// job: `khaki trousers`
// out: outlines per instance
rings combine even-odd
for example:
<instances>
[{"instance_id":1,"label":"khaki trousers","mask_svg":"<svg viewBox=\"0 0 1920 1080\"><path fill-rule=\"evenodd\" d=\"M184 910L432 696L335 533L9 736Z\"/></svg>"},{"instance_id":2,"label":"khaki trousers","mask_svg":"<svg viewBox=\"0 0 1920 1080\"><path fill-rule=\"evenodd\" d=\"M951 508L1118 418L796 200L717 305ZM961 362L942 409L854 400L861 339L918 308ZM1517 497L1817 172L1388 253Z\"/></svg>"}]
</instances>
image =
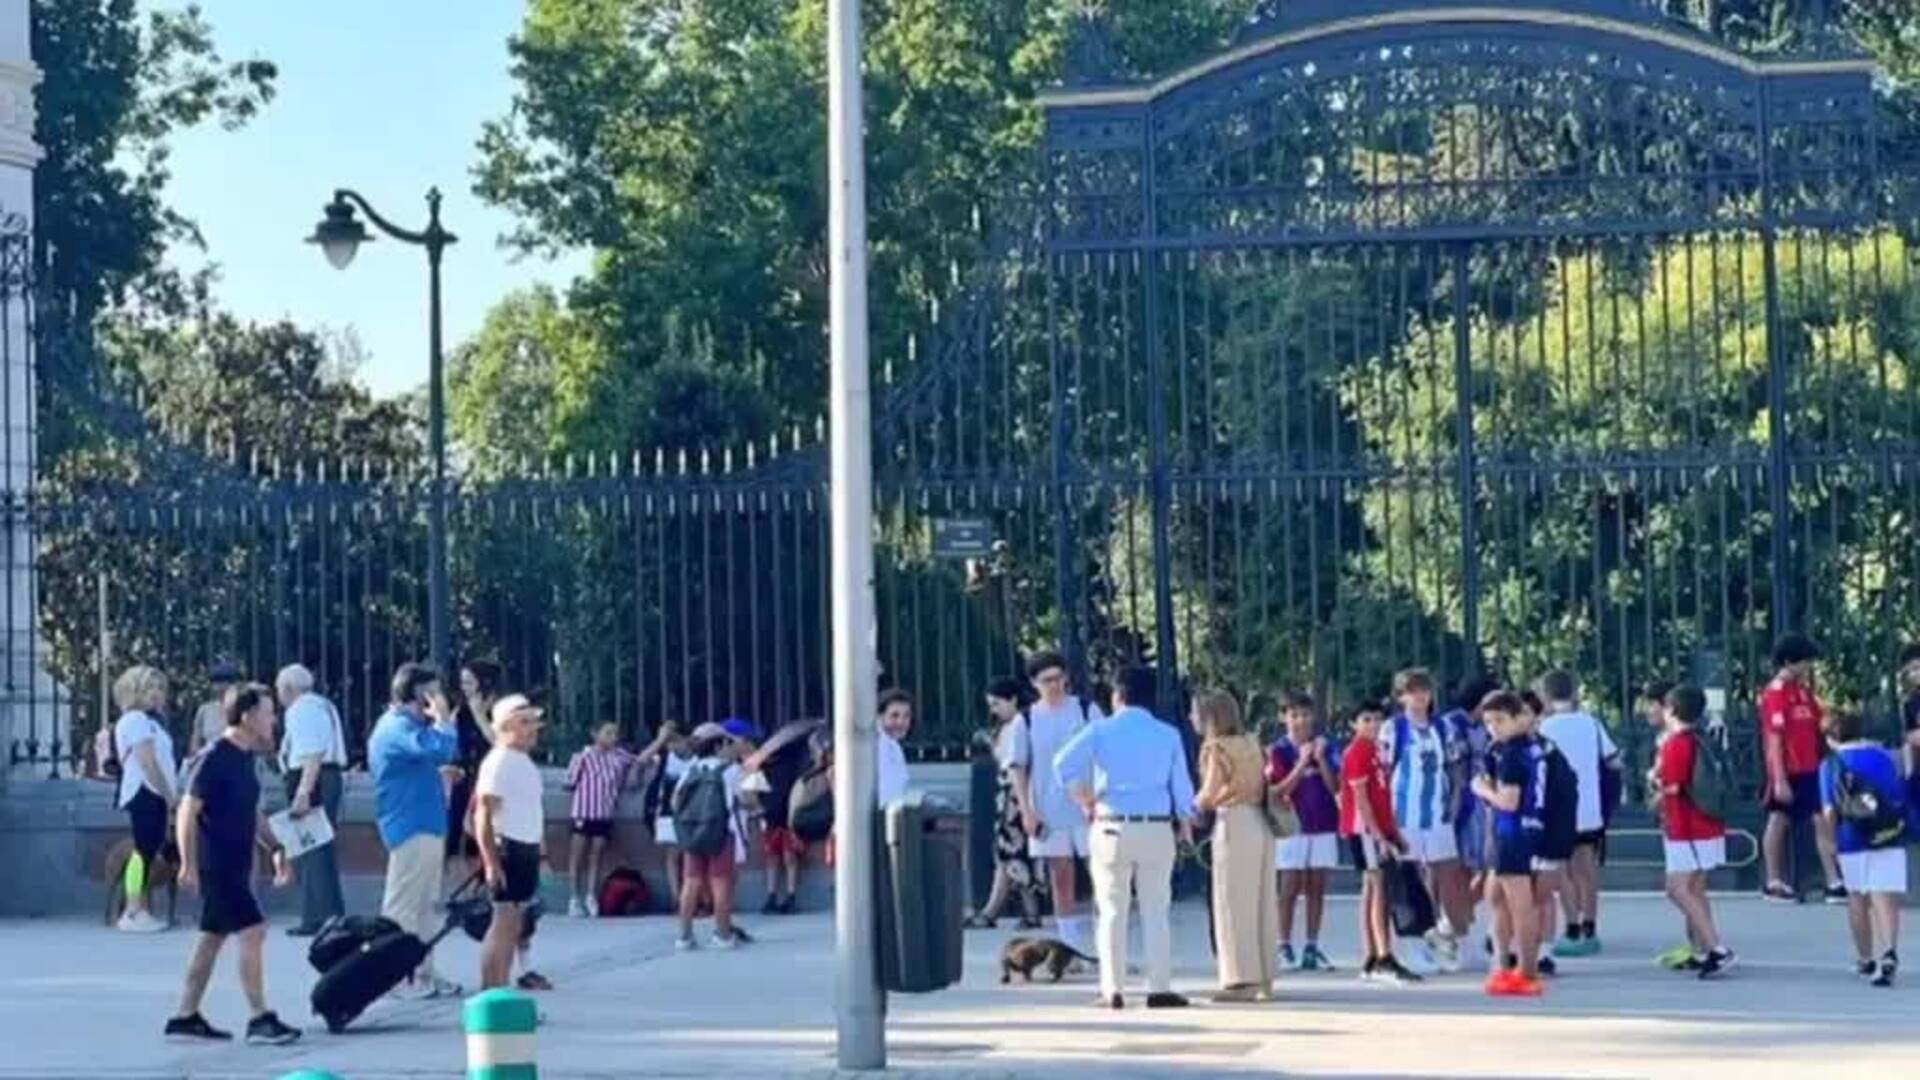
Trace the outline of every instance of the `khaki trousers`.
<instances>
[{"instance_id":1,"label":"khaki trousers","mask_svg":"<svg viewBox=\"0 0 1920 1080\"><path fill-rule=\"evenodd\" d=\"M426 941L438 930L436 914L441 902L445 837L420 833L389 852L381 913L399 925L401 929ZM433 967L430 955L420 968L420 975L432 975Z\"/></svg>"},{"instance_id":2,"label":"khaki trousers","mask_svg":"<svg viewBox=\"0 0 1920 1080\"><path fill-rule=\"evenodd\" d=\"M1149 992L1168 992L1172 986L1171 911L1171 876L1175 862L1175 836L1171 822L1099 822L1093 824L1090 845L1090 868L1097 904L1101 995L1106 998L1122 992L1128 960L1128 920L1134 894L1138 895Z\"/></svg>"},{"instance_id":3,"label":"khaki trousers","mask_svg":"<svg viewBox=\"0 0 1920 1080\"><path fill-rule=\"evenodd\" d=\"M1212 906L1217 942L1219 981L1222 989L1247 986L1270 991L1274 977L1274 959L1278 941L1278 915L1272 834L1261 809L1247 804L1225 807L1218 812L1213 835Z\"/></svg>"}]
</instances>

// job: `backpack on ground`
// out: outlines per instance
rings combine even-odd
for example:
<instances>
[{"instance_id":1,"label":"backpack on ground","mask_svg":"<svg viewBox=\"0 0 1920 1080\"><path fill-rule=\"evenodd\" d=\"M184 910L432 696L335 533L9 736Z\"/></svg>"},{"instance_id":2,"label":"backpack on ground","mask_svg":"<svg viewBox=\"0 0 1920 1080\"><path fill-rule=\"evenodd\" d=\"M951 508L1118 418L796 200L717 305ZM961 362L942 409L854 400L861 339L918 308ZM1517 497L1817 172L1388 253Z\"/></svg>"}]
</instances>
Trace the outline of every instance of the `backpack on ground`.
<instances>
[{"instance_id":1,"label":"backpack on ground","mask_svg":"<svg viewBox=\"0 0 1920 1080\"><path fill-rule=\"evenodd\" d=\"M834 823L834 806L831 765L815 767L796 783L790 797L788 819L790 828L803 842L816 843L826 840L832 831Z\"/></svg>"},{"instance_id":2,"label":"backpack on ground","mask_svg":"<svg viewBox=\"0 0 1920 1080\"><path fill-rule=\"evenodd\" d=\"M643 876L631 868L621 867L608 872L596 893L598 911L602 917L630 917L645 914L650 906L650 892Z\"/></svg>"},{"instance_id":3,"label":"backpack on ground","mask_svg":"<svg viewBox=\"0 0 1920 1080\"><path fill-rule=\"evenodd\" d=\"M681 779L674 792L673 811L676 833L682 850L697 856L710 857L725 851L732 842L731 826L725 776L719 768L695 767Z\"/></svg>"},{"instance_id":4,"label":"backpack on ground","mask_svg":"<svg viewBox=\"0 0 1920 1080\"><path fill-rule=\"evenodd\" d=\"M1869 848L1876 850L1900 845L1905 838L1907 809L1903 789L1890 793L1879 790L1869 778L1847 765L1843 757L1836 755L1833 759L1835 771L1835 808L1840 818L1851 824L1865 836Z\"/></svg>"},{"instance_id":5,"label":"backpack on ground","mask_svg":"<svg viewBox=\"0 0 1920 1080\"><path fill-rule=\"evenodd\" d=\"M1541 857L1556 860L1571 858L1578 834L1579 785L1578 774L1556 744L1542 739L1542 750L1545 760L1545 791L1541 800L1543 829L1539 847Z\"/></svg>"},{"instance_id":6,"label":"backpack on ground","mask_svg":"<svg viewBox=\"0 0 1920 1080\"><path fill-rule=\"evenodd\" d=\"M1735 806L1735 794L1731 775L1722 749L1705 735L1694 732L1696 750L1692 775L1686 787L1686 794L1697 810L1718 821L1725 822Z\"/></svg>"}]
</instances>

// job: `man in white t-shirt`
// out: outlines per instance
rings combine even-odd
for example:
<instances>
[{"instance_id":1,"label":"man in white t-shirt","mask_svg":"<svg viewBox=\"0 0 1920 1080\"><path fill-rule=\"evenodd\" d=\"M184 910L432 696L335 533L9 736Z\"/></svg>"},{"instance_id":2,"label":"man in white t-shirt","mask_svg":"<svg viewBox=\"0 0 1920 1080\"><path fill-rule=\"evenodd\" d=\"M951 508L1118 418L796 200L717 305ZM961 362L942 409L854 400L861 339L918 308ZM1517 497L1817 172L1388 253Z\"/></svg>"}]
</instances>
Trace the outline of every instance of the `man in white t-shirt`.
<instances>
[{"instance_id":1,"label":"man in white t-shirt","mask_svg":"<svg viewBox=\"0 0 1920 1080\"><path fill-rule=\"evenodd\" d=\"M1599 871L1604 851L1606 816L1602 798L1604 770L1618 768L1619 750L1602 722L1579 707L1574 679L1566 671L1554 670L1542 677L1535 688L1545 708L1540 732L1559 749L1577 775L1578 795L1575 850L1567 868L1562 898L1566 931L1552 950L1556 956L1588 956L1600 952L1597 930Z\"/></svg>"},{"instance_id":2,"label":"man in white t-shirt","mask_svg":"<svg viewBox=\"0 0 1920 1080\"><path fill-rule=\"evenodd\" d=\"M876 755L876 803L882 809L904 797L909 790L909 772L903 744L913 725L914 698L906 690L892 689L881 694L877 703L878 709Z\"/></svg>"},{"instance_id":3,"label":"man in white t-shirt","mask_svg":"<svg viewBox=\"0 0 1920 1080\"><path fill-rule=\"evenodd\" d=\"M514 952L521 940L525 908L536 898L540 880L542 841L544 833L543 787L540 772L528 754L537 742L544 714L523 695L513 694L494 702L491 714L496 742L480 766L476 787L476 839L493 902L493 918L482 947L481 976L483 989L506 986L511 976Z\"/></svg>"},{"instance_id":4,"label":"man in white t-shirt","mask_svg":"<svg viewBox=\"0 0 1920 1080\"><path fill-rule=\"evenodd\" d=\"M1029 838L1029 855L1046 863L1059 939L1084 955L1093 955L1096 948L1091 918L1078 914L1075 861L1089 857L1090 823L1086 809L1075 799L1054 768L1057 754L1081 729L1104 718L1100 708L1069 693L1070 682L1065 659L1057 653L1043 651L1028 662L1028 673L1038 697L1014 722L1011 737L1013 783L1019 791L1023 826Z\"/></svg>"},{"instance_id":5,"label":"man in white t-shirt","mask_svg":"<svg viewBox=\"0 0 1920 1080\"><path fill-rule=\"evenodd\" d=\"M290 812L297 818L318 811L332 826L338 826L343 789L343 771L347 763L345 734L338 711L329 700L314 691L315 676L301 664L285 666L275 678L276 695L285 712L280 758L286 781ZM336 846L330 842L301 856L294 864L301 891L301 918L288 932L293 937L313 936L329 918L345 914Z\"/></svg>"}]
</instances>

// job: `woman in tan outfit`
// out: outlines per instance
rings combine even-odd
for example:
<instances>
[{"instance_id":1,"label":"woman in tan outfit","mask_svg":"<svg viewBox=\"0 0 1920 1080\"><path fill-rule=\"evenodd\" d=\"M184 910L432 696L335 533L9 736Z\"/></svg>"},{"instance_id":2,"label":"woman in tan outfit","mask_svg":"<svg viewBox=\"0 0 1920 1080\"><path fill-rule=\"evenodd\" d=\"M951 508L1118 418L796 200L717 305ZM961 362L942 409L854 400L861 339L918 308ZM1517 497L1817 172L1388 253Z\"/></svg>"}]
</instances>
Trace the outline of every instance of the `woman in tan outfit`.
<instances>
[{"instance_id":1,"label":"woman in tan outfit","mask_svg":"<svg viewBox=\"0 0 1920 1080\"><path fill-rule=\"evenodd\" d=\"M1278 928L1273 835L1265 819L1265 756L1257 740L1246 732L1242 712L1232 695L1207 693L1194 701L1192 723L1205 740L1200 752L1201 787L1196 799L1200 809L1213 812L1212 906L1216 930L1220 991L1216 1001L1253 1001L1271 998Z\"/></svg>"}]
</instances>

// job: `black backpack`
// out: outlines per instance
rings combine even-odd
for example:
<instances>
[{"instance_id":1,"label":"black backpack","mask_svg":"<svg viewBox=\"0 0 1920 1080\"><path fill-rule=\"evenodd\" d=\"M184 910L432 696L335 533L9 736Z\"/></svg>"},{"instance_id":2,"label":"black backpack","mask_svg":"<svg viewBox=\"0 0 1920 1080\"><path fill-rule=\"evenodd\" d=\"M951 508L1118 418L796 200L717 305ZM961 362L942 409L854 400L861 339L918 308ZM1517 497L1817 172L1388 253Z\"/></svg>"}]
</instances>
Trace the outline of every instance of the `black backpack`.
<instances>
[{"instance_id":1,"label":"black backpack","mask_svg":"<svg viewBox=\"0 0 1920 1080\"><path fill-rule=\"evenodd\" d=\"M673 796L675 831L682 850L703 857L715 856L726 850L732 841L725 775L718 767L695 767L679 781Z\"/></svg>"},{"instance_id":2,"label":"black backpack","mask_svg":"<svg viewBox=\"0 0 1920 1080\"><path fill-rule=\"evenodd\" d=\"M803 842L814 843L823 841L831 834L835 820L831 765L823 765L811 770L795 784L789 803L789 827Z\"/></svg>"},{"instance_id":3,"label":"black backpack","mask_svg":"<svg viewBox=\"0 0 1920 1080\"><path fill-rule=\"evenodd\" d=\"M1539 848L1540 857L1552 860L1563 860L1571 857L1576 842L1578 829L1579 785L1577 773L1558 747L1550 741L1541 739L1545 765L1545 791L1541 802L1543 827Z\"/></svg>"}]
</instances>

